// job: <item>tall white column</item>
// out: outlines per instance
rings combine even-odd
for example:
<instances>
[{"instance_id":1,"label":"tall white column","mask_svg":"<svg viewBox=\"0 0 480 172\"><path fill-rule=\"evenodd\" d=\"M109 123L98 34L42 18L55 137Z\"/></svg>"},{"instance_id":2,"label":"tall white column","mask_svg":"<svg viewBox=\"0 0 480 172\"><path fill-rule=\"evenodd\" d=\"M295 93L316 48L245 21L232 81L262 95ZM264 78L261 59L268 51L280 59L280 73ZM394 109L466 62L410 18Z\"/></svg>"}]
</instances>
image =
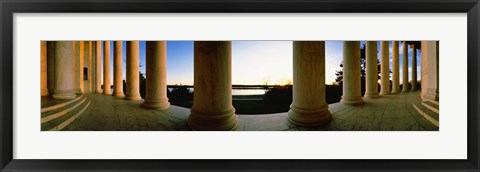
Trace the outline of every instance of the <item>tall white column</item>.
<instances>
[{"instance_id":1,"label":"tall white column","mask_svg":"<svg viewBox=\"0 0 480 172\"><path fill-rule=\"evenodd\" d=\"M95 77L96 93L101 93L103 92L101 87L102 85L101 81L102 77L101 69L102 47L102 41L96 41L96 62L95 64L96 68L95 73Z\"/></svg>"},{"instance_id":2,"label":"tall white column","mask_svg":"<svg viewBox=\"0 0 480 172\"><path fill-rule=\"evenodd\" d=\"M411 47L412 47L412 63L411 61L412 65L412 85L411 90L412 92L417 90L417 65L416 48L414 43Z\"/></svg>"},{"instance_id":3,"label":"tall white column","mask_svg":"<svg viewBox=\"0 0 480 172\"><path fill-rule=\"evenodd\" d=\"M365 103L361 95L361 81L360 58L360 41L344 41L343 44L343 93L342 97L341 102L348 105L361 105Z\"/></svg>"},{"instance_id":4,"label":"tall white column","mask_svg":"<svg viewBox=\"0 0 480 172\"><path fill-rule=\"evenodd\" d=\"M408 92L409 90L409 81L408 64L408 45L405 40L404 42L403 40L402 45L402 73L403 77L402 84L402 92Z\"/></svg>"},{"instance_id":5,"label":"tall white column","mask_svg":"<svg viewBox=\"0 0 480 172\"><path fill-rule=\"evenodd\" d=\"M331 119L331 114L328 108L328 104L326 103L325 86L325 41L294 41L293 44L293 100L288 113L289 117L288 119L294 124L302 126L314 126L323 124L327 122Z\"/></svg>"},{"instance_id":6,"label":"tall white column","mask_svg":"<svg viewBox=\"0 0 480 172\"><path fill-rule=\"evenodd\" d=\"M141 98L139 88L139 41L127 41L127 45L126 64L127 69L126 72L126 92L125 99L130 100L141 100Z\"/></svg>"},{"instance_id":7,"label":"tall white column","mask_svg":"<svg viewBox=\"0 0 480 172\"><path fill-rule=\"evenodd\" d=\"M438 101L439 99L439 71L439 65L438 61L439 56L438 52L439 48L439 41L422 41L421 44L421 83L421 96L422 100L429 100Z\"/></svg>"},{"instance_id":8,"label":"tall white column","mask_svg":"<svg viewBox=\"0 0 480 172\"><path fill-rule=\"evenodd\" d=\"M381 58L380 56L381 74L381 88L380 95L389 95L390 93L390 77L389 58L389 42L387 41L381 41L381 48L380 52Z\"/></svg>"},{"instance_id":9,"label":"tall white column","mask_svg":"<svg viewBox=\"0 0 480 172\"><path fill-rule=\"evenodd\" d=\"M375 98L379 97L378 88L378 67L377 46L377 41L367 41L366 44L366 91L364 97L367 98Z\"/></svg>"},{"instance_id":10,"label":"tall white column","mask_svg":"<svg viewBox=\"0 0 480 172\"><path fill-rule=\"evenodd\" d=\"M398 93L400 92L399 73L399 42L397 41L392 41L392 93Z\"/></svg>"},{"instance_id":11,"label":"tall white column","mask_svg":"<svg viewBox=\"0 0 480 172\"><path fill-rule=\"evenodd\" d=\"M165 109L170 107L167 96L167 66L166 45L166 41L147 41L146 44L146 95L144 103L143 102L142 107L149 109Z\"/></svg>"},{"instance_id":12,"label":"tall white column","mask_svg":"<svg viewBox=\"0 0 480 172\"><path fill-rule=\"evenodd\" d=\"M56 99L74 99L76 96L73 89L74 89L73 70L72 71L73 65L73 56L74 58L73 51L73 46L72 41L56 41L55 44L55 87L54 94L51 96Z\"/></svg>"},{"instance_id":13,"label":"tall white column","mask_svg":"<svg viewBox=\"0 0 480 172\"><path fill-rule=\"evenodd\" d=\"M110 50L111 46L110 45L110 41L104 41L104 50L103 71L104 75L103 77L104 83L103 81L104 88L103 93L107 95L111 95L112 94L111 90L110 77Z\"/></svg>"},{"instance_id":14,"label":"tall white column","mask_svg":"<svg viewBox=\"0 0 480 172\"><path fill-rule=\"evenodd\" d=\"M41 41L41 96L46 96L48 95L47 82L47 42L45 41Z\"/></svg>"},{"instance_id":15,"label":"tall white column","mask_svg":"<svg viewBox=\"0 0 480 172\"><path fill-rule=\"evenodd\" d=\"M194 103L188 121L189 127L193 130L235 130L237 126L237 118L234 107L232 105L231 64L231 41L194 41Z\"/></svg>"},{"instance_id":16,"label":"tall white column","mask_svg":"<svg viewBox=\"0 0 480 172\"><path fill-rule=\"evenodd\" d=\"M123 73L122 70L123 66L122 61L123 61L122 48L122 41L115 41L114 44L114 88L113 95L117 97L124 97L123 88L123 81L122 77Z\"/></svg>"}]
</instances>

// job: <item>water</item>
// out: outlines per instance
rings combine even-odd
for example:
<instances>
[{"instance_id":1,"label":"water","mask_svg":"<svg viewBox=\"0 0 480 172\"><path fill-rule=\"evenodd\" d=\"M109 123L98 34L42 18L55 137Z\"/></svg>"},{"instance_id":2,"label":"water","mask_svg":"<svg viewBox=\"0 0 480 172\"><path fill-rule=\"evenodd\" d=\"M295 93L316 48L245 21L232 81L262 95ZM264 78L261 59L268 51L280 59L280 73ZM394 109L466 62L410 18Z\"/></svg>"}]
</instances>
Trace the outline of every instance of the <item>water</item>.
<instances>
[{"instance_id":1,"label":"water","mask_svg":"<svg viewBox=\"0 0 480 172\"><path fill-rule=\"evenodd\" d=\"M262 95L266 92L265 91L264 89L232 89L232 95ZM187 88L191 91L195 90L192 88L191 88ZM171 91L174 89L172 88L168 88L169 91Z\"/></svg>"}]
</instances>

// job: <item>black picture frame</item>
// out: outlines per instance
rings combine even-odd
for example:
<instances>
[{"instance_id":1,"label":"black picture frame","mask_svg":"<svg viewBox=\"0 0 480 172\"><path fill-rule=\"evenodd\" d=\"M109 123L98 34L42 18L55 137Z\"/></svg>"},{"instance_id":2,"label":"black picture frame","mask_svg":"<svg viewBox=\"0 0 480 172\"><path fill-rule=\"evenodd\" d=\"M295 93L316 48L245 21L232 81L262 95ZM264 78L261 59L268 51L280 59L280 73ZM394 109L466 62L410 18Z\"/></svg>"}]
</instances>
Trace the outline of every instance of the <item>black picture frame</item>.
<instances>
[{"instance_id":1,"label":"black picture frame","mask_svg":"<svg viewBox=\"0 0 480 172\"><path fill-rule=\"evenodd\" d=\"M0 24L1 28L0 37L2 42L0 48L1 57L0 94L1 99L0 110L0 135L1 139L0 150L1 171L53 171L57 170L100 171L241 171L363 171L381 170L420 171L428 170L437 171L479 171L479 131L478 104L479 59L479 15L480 6L477 0L385 0L381 1L377 0L268 0L181 0L84 0L0 0ZM224 12L229 13L281 13L354 13L405 13L409 12L424 13L467 13L468 31L468 147L468 160L462 160L340 160L199 160L25 160L13 159L13 102L15 98L12 93L15 88L13 84L13 13L121 13L154 13L177 12L212 13Z\"/></svg>"}]
</instances>

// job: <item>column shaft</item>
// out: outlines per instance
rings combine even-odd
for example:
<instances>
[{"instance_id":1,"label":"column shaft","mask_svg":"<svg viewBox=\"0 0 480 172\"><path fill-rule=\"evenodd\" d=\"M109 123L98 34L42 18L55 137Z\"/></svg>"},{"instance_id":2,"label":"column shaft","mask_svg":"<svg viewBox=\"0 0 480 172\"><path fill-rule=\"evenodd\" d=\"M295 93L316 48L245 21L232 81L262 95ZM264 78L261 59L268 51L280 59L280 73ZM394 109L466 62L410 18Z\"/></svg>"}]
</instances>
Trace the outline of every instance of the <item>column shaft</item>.
<instances>
[{"instance_id":1,"label":"column shaft","mask_svg":"<svg viewBox=\"0 0 480 172\"><path fill-rule=\"evenodd\" d=\"M167 96L167 74L166 76L167 68L166 43L165 41L147 41L146 44L146 95L144 103L143 102L142 107L149 109L165 109L170 107Z\"/></svg>"},{"instance_id":2,"label":"column shaft","mask_svg":"<svg viewBox=\"0 0 480 172\"><path fill-rule=\"evenodd\" d=\"M50 95L51 95L54 93L55 83L55 42L53 41L47 41L47 88Z\"/></svg>"},{"instance_id":3,"label":"column shaft","mask_svg":"<svg viewBox=\"0 0 480 172\"><path fill-rule=\"evenodd\" d=\"M74 64L72 69L74 72L74 89L75 93L82 93L83 77L82 71L83 71L82 67L83 65L82 61L84 56L84 50L83 52L84 46L84 42L82 41L74 41L73 43L72 41L74 48L73 52L74 54Z\"/></svg>"},{"instance_id":4,"label":"column shaft","mask_svg":"<svg viewBox=\"0 0 480 172\"><path fill-rule=\"evenodd\" d=\"M103 80L104 89L103 93L107 95L111 95L112 94L111 90L110 77L110 41L104 41L104 48L103 72L104 73Z\"/></svg>"},{"instance_id":5,"label":"column shaft","mask_svg":"<svg viewBox=\"0 0 480 172\"><path fill-rule=\"evenodd\" d=\"M41 41L41 96L46 96L48 95L47 82L47 42L45 41Z\"/></svg>"},{"instance_id":6,"label":"column shaft","mask_svg":"<svg viewBox=\"0 0 480 172\"><path fill-rule=\"evenodd\" d=\"M344 41L343 44L343 93L342 97L341 102L348 105L360 105L365 103L362 98L361 93L361 82L360 59L360 41Z\"/></svg>"},{"instance_id":7,"label":"column shaft","mask_svg":"<svg viewBox=\"0 0 480 172\"><path fill-rule=\"evenodd\" d=\"M367 41L366 44L366 91L364 97L367 98L374 98L379 97L378 88L378 67L377 46L377 41Z\"/></svg>"},{"instance_id":8,"label":"column shaft","mask_svg":"<svg viewBox=\"0 0 480 172\"><path fill-rule=\"evenodd\" d=\"M122 78L123 73L122 70L123 66L122 61L123 61L122 48L122 41L115 41L114 44L114 86L113 95L119 97L124 97L123 88L123 76Z\"/></svg>"},{"instance_id":9,"label":"column shaft","mask_svg":"<svg viewBox=\"0 0 480 172\"><path fill-rule=\"evenodd\" d=\"M139 41L127 41L127 47L126 64L127 68L126 73L126 92L125 99L130 100L140 100L141 98L139 88Z\"/></svg>"},{"instance_id":10,"label":"column shaft","mask_svg":"<svg viewBox=\"0 0 480 172\"><path fill-rule=\"evenodd\" d=\"M288 113L289 117L289 121L297 125L304 126L312 126L324 124L331 119L331 114L328 108L328 104L326 103L325 86L325 41L294 41L293 44L293 101L290 107L290 111Z\"/></svg>"},{"instance_id":11,"label":"column shaft","mask_svg":"<svg viewBox=\"0 0 480 172\"><path fill-rule=\"evenodd\" d=\"M102 93L102 87L101 89L102 83L101 81L102 77L101 68L102 48L102 41L96 41L96 60L95 67L96 65L95 74L96 78L95 76L96 93Z\"/></svg>"},{"instance_id":12,"label":"column shaft","mask_svg":"<svg viewBox=\"0 0 480 172\"><path fill-rule=\"evenodd\" d=\"M414 43L412 46L412 63L411 61L412 65L412 83L411 90L412 92L417 90L417 67L416 48Z\"/></svg>"},{"instance_id":13,"label":"column shaft","mask_svg":"<svg viewBox=\"0 0 480 172\"><path fill-rule=\"evenodd\" d=\"M88 54L86 51L86 50L88 47L88 45L86 45L86 41L80 41L80 62L77 69L78 71L79 77L79 81L80 85L79 87L81 92L84 93L86 90L84 84L84 75L83 71L85 66L85 59Z\"/></svg>"},{"instance_id":14,"label":"column shaft","mask_svg":"<svg viewBox=\"0 0 480 172\"><path fill-rule=\"evenodd\" d=\"M232 105L231 68L231 41L195 41L194 46L194 103L188 121L189 127L194 130L235 130L237 126L237 117L235 114L235 110Z\"/></svg>"},{"instance_id":15,"label":"column shaft","mask_svg":"<svg viewBox=\"0 0 480 172\"><path fill-rule=\"evenodd\" d=\"M392 93L398 93L400 92L399 75L399 45L398 41L393 41L392 44L392 83Z\"/></svg>"},{"instance_id":16,"label":"column shaft","mask_svg":"<svg viewBox=\"0 0 480 172\"><path fill-rule=\"evenodd\" d=\"M381 41L381 48L380 52L381 56L380 58L381 68L381 88L380 95L389 95L390 93L390 77L389 58L389 42L387 41Z\"/></svg>"},{"instance_id":17,"label":"column shaft","mask_svg":"<svg viewBox=\"0 0 480 172\"><path fill-rule=\"evenodd\" d=\"M56 41L55 44L55 87L54 94L51 96L56 99L74 99L76 96L73 89L74 89L73 70L72 71L73 65L73 46L72 41Z\"/></svg>"},{"instance_id":18,"label":"column shaft","mask_svg":"<svg viewBox=\"0 0 480 172\"><path fill-rule=\"evenodd\" d=\"M403 41L402 44L402 73L403 77L402 84L402 92L408 92L409 90L409 86L408 61L408 47L406 41Z\"/></svg>"}]
</instances>

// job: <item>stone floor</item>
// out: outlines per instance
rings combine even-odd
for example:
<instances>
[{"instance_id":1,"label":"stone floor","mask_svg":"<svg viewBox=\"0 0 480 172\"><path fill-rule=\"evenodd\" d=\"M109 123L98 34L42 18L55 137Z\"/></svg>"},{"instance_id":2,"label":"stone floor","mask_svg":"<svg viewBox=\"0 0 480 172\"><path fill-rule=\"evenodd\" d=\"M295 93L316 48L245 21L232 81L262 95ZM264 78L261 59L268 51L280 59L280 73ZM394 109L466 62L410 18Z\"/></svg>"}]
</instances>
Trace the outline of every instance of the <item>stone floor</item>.
<instances>
[{"instance_id":1,"label":"stone floor","mask_svg":"<svg viewBox=\"0 0 480 172\"><path fill-rule=\"evenodd\" d=\"M242 131L330 131L423 131L438 131L439 128L432 124L412 108L412 102L419 101L419 92L413 92L386 96L375 99L367 99L365 105L359 106L347 106L340 103L329 104L329 108L332 114L332 120L328 123L322 126L312 127L298 127L287 121L287 113L281 113L261 115L238 115L239 121L237 130ZM92 102L83 114L64 129L72 131L117 131L121 130L132 131L190 131L186 122L190 111L186 108L174 106L166 110L161 111L157 110L148 110L138 107L144 100L136 101L128 101L111 96L107 96L99 94L85 94Z\"/></svg>"}]
</instances>

